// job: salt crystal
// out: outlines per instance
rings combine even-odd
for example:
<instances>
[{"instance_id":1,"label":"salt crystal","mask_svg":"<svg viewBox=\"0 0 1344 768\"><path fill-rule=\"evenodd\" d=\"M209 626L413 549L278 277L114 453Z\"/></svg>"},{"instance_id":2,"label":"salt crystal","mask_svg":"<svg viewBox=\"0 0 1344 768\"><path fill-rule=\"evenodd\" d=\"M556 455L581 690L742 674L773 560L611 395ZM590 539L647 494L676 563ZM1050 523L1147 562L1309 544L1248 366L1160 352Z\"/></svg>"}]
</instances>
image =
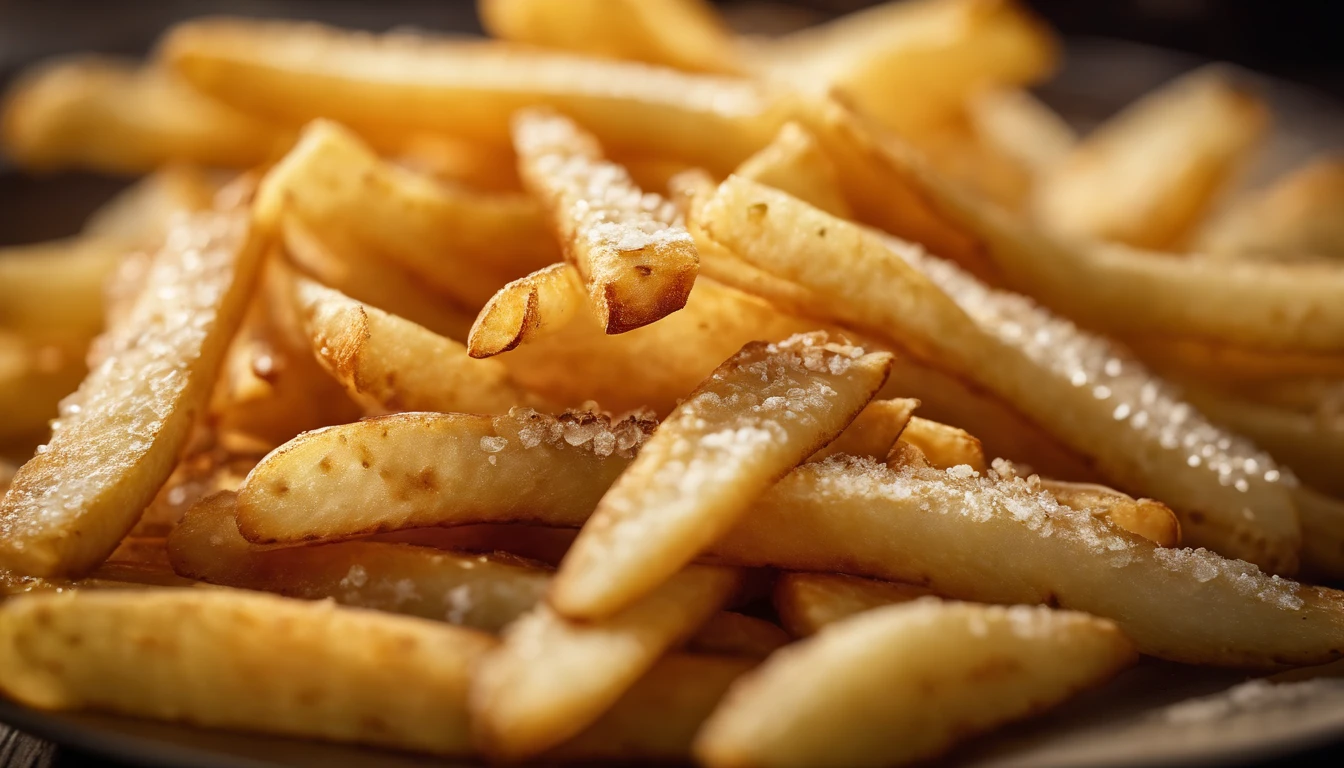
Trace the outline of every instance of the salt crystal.
<instances>
[{"instance_id":1,"label":"salt crystal","mask_svg":"<svg viewBox=\"0 0 1344 768\"><path fill-rule=\"evenodd\" d=\"M1307 707L1321 706L1327 701L1337 701L1344 696L1344 679L1319 678L1296 682L1272 683L1264 679L1255 679L1232 687L1220 693L1188 700L1170 706L1160 712L1159 717L1171 724L1187 726L1213 724L1244 716L1259 717L1276 710L1299 711Z\"/></svg>"},{"instance_id":2,"label":"salt crystal","mask_svg":"<svg viewBox=\"0 0 1344 768\"><path fill-rule=\"evenodd\" d=\"M368 574L364 567L360 565L352 565L347 574L340 582L340 587L348 589L353 588L358 589L364 587L368 580Z\"/></svg>"},{"instance_id":3,"label":"salt crystal","mask_svg":"<svg viewBox=\"0 0 1344 768\"><path fill-rule=\"evenodd\" d=\"M481 449L489 453L497 453L505 449L509 443L506 438L498 436L482 436L479 441Z\"/></svg>"}]
</instances>

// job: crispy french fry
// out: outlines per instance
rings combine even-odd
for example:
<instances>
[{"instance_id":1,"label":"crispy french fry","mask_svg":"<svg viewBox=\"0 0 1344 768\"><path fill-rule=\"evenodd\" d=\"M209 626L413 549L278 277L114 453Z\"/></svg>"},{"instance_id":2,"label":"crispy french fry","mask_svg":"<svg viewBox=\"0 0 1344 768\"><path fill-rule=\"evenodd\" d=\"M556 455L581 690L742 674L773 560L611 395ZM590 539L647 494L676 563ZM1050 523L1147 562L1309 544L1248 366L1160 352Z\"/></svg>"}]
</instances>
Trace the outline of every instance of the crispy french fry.
<instances>
[{"instance_id":1,"label":"crispy french fry","mask_svg":"<svg viewBox=\"0 0 1344 768\"><path fill-rule=\"evenodd\" d=\"M271 454L254 469L238 492L238 528L250 542L265 543L347 538L382 531L439 525L459 513L484 515L466 522L488 522L493 513L503 522L523 522L531 513L550 525L577 526L584 521L655 425L646 417L636 414L619 421L593 412L572 412L559 417L545 416L521 407L504 416L416 413L391 415L303 434Z\"/></svg>"},{"instance_id":2,"label":"crispy french fry","mask_svg":"<svg viewBox=\"0 0 1344 768\"><path fill-rule=\"evenodd\" d=\"M1267 130L1268 110L1257 98L1238 88L1224 68L1204 68L1166 84L1128 107L1079 143L1069 157L1044 179L1036 197L1035 213L1044 224L1064 234L1111 240L1143 248L1174 249L1187 245L1196 227Z\"/></svg>"},{"instance_id":3,"label":"crispy french fry","mask_svg":"<svg viewBox=\"0 0 1344 768\"><path fill-rule=\"evenodd\" d=\"M915 409L921 404L919 400L906 398L884 400L872 400L837 438L811 456L808 461L817 461L836 454L845 454L858 456L885 457L907 426Z\"/></svg>"},{"instance_id":4,"label":"crispy french fry","mask_svg":"<svg viewBox=\"0 0 1344 768\"><path fill-rule=\"evenodd\" d=\"M91 338L103 327L102 286L128 248L119 239L101 237L79 237L33 245L8 247L0 250L0 327L38 336Z\"/></svg>"},{"instance_id":5,"label":"crispy french fry","mask_svg":"<svg viewBox=\"0 0 1344 768\"><path fill-rule=\"evenodd\" d=\"M840 188L835 167L814 136L799 123L791 122L784 125L771 143L755 154L735 170L735 174L781 190L840 218L851 218L852 214Z\"/></svg>"},{"instance_id":6,"label":"crispy french fry","mask_svg":"<svg viewBox=\"0 0 1344 768\"><path fill-rule=\"evenodd\" d=\"M518 759L540 753L574 735L598 719L667 650L690 635L728 600L740 583L740 574L733 569L693 566L677 574L624 609L597 622L577 623L564 618L544 602L507 628L500 649L486 657L471 684L471 707L473 727L478 745L496 759Z\"/></svg>"},{"instance_id":7,"label":"crispy french fry","mask_svg":"<svg viewBox=\"0 0 1344 768\"><path fill-rule=\"evenodd\" d=\"M900 440L918 448L931 466L940 469L948 469L964 464L981 473L987 472L989 466L979 440L964 430L920 417L911 417L900 435Z\"/></svg>"},{"instance_id":8,"label":"crispy french fry","mask_svg":"<svg viewBox=\"0 0 1344 768\"><path fill-rule=\"evenodd\" d=\"M1165 501L1178 513L1187 542L1256 563L1274 572L1291 573L1296 567L1300 534L1292 501L1270 456L1213 426L1114 344L1082 331L1021 297L987 288L949 262L929 257L916 248L841 221L782 193L733 176L695 214L701 232L752 265L804 286L825 300L814 311L880 335L925 361L966 379L1011 404L1077 452L1091 459L1112 485ZM858 283L847 278L854 273L868 276ZM1256 510L1252 520L1242 513L1247 507Z\"/></svg>"},{"instance_id":9,"label":"crispy french fry","mask_svg":"<svg viewBox=\"0 0 1344 768\"><path fill-rule=\"evenodd\" d=\"M606 494L562 563L549 599L557 611L569 618L590 619L610 616L662 583L726 531L768 485L842 432L885 382L892 357L886 353L871 353L821 332L791 337L777 344L751 343L723 364L674 411L640 450L639 456Z\"/></svg>"},{"instance_id":10,"label":"crispy french fry","mask_svg":"<svg viewBox=\"0 0 1344 768\"><path fill-rule=\"evenodd\" d=\"M93 569L114 549L167 478L198 414L204 409L227 343L241 321L260 260L260 242L242 213L214 213L186 220L172 231L149 276L146 293L121 331L109 358L86 378L76 393L64 402L50 444L21 469L5 497L0 500L0 564L37 576L81 575Z\"/></svg>"},{"instance_id":11,"label":"crispy french fry","mask_svg":"<svg viewBox=\"0 0 1344 768\"><path fill-rule=\"evenodd\" d=\"M470 754L465 691L472 670L495 642L486 634L442 624L234 590L176 590L97 592L15 598L0 605L0 689L30 707L57 710L86 709L183 722L195 725L376 745L458 756Z\"/></svg>"},{"instance_id":12,"label":"crispy french fry","mask_svg":"<svg viewBox=\"0 0 1344 768\"><path fill-rule=\"evenodd\" d=\"M710 617L690 640L688 646L690 650L701 653L764 658L790 642L789 634L776 625L764 620L729 611L720 611Z\"/></svg>"},{"instance_id":13,"label":"crispy french fry","mask_svg":"<svg viewBox=\"0 0 1344 768\"><path fill-rule=\"evenodd\" d=\"M512 384L507 369L497 361L475 360L469 356L466 347L404 319L356 301L336 291L300 277L293 277L294 290L316 358L345 388L348 394L372 414L390 411L429 411L501 414L526 400L526 395Z\"/></svg>"},{"instance_id":14,"label":"crispy french fry","mask_svg":"<svg viewBox=\"0 0 1344 768\"><path fill-rule=\"evenodd\" d=\"M1344 157L1336 154L1316 158L1276 180L1269 188L1238 202L1201 232L1194 250L1214 256L1229 258L1252 258L1287 261L1306 258L1344 259L1344 225L1337 214L1344 202Z\"/></svg>"},{"instance_id":15,"label":"crispy french fry","mask_svg":"<svg viewBox=\"0 0 1344 768\"><path fill-rule=\"evenodd\" d=\"M82 358L83 344L80 338L41 343L23 335L0 330L0 441L23 439L35 432L46 433L47 423L58 415L58 402L77 388L86 371Z\"/></svg>"},{"instance_id":16,"label":"crispy french fry","mask_svg":"<svg viewBox=\"0 0 1344 768\"><path fill-rule=\"evenodd\" d=\"M486 303L471 328L468 338L468 350L472 358L485 358L508 351L564 327L580 313L589 311L582 278L575 267L567 263L557 263L513 281L503 287Z\"/></svg>"},{"instance_id":17,"label":"crispy french fry","mask_svg":"<svg viewBox=\"0 0 1344 768\"><path fill-rule=\"evenodd\" d=\"M794 637L806 637L815 634L826 626L854 615L887 605L912 601L933 594L929 589L917 585L873 580L838 574L810 573L784 573L779 576L771 599L783 625Z\"/></svg>"},{"instance_id":18,"label":"crispy french fry","mask_svg":"<svg viewBox=\"0 0 1344 768\"><path fill-rule=\"evenodd\" d=\"M143 174L176 161L211 166L245 168L273 159L290 143L291 134L201 95L167 71L117 59L87 56L49 62L25 73L7 95L0 118L0 133L7 156L23 167L45 171L80 168L117 173Z\"/></svg>"},{"instance_id":19,"label":"crispy french fry","mask_svg":"<svg viewBox=\"0 0 1344 768\"><path fill-rule=\"evenodd\" d=\"M1078 140L1074 130L1062 117L1027 91L1019 89L996 89L977 94L967 102L967 113L978 135L999 152L1015 160L1038 178L1058 167L1072 152Z\"/></svg>"},{"instance_id":20,"label":"crispy french fry","mask_svg":"<svg viewBox=\"0 0 1344 768\"><path fill-rule=\"evenodd\" d=\"M1107 518L1120 528L1148 539L1160 547L1179 547L1181 543L1181 531L1178 519L1168 507L1150 499L1135 499L1105 486L1040 479L1040 487L1062 504L1076 510Z\"/></svg>"},{"instance_id":21,"label":"crispy french fry","mask_svg":"<svg viewBox=\"0 0 1344 768\"><path fill-rule=\"evenodd\" d=\"M1135 649L1113 623L1082 614L1037 607L984 606L928 599L882 608L836 624L772 658L737 681L696 738L695 755L710 768L809 766L898 766L936 756L967 735L988 730L1058 704L1083 689L1097 686L1136 661Z\"/></svg>"}]
</instances>

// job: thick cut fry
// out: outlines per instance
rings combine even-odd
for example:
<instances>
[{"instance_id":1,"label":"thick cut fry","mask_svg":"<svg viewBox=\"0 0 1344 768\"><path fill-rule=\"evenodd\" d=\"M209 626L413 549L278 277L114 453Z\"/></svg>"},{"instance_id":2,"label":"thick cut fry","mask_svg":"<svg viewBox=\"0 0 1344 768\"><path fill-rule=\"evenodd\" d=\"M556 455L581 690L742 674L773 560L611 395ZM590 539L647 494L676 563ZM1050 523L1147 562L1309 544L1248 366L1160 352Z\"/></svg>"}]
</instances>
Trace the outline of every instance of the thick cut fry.
<instances>
[{"instance_id":1,"label":"thick cut fry","mask_svg":"<svg viewBox=\"0 0 1344 768\"><path fill-rule=\"evenodd\" d=\"M82 575L97 566L129 531L170 473L198 415L204 410L227 344L240 323L259 265L261 245L243 213L214 213L186 219L170 232L165 248L157 255L145 292L111 346L110 355L63 404L51 442L20 470L6 496L0 502L0 564L37 576Z\"/></svg>"},{"instance_id":2,"label":"thick cut fry","mask_svg":"<svg viewBox=\"0 0 1344 768\"><path fill-rule=\"evenodd\" d=\"M852 218L849 206L843 196L834 164L811 133L799 123L791 122L783 127L770 144L755 154L735 170L735 174L781 190L831 214L841 218Z\"/></svg>"},{"instance_id":3,"label":"thick cut fry","mask_svg":"<svg viewBox=\"0 0 1344 768\"><path fill-rule=\"evenodd\" d=\"M301 309L314 354L324 367L344 386L348 394L372 413L392 411L431 411L491 414L504 413L525 400L525 394L513 385L506 368L497 361L473 360L464 346L399 317L360 303L314 282L296 277L294 281L295 298Z\"/></svg>"},{"instance_id":4,"label":"thick cut fry","mask_svg":"<svg viewBox=\"0 0 1344 768\"><path fill-rule=\"evenodd\" d=\"M499 650L487 656L472 683L470 708L478 746L497 759L518 759L535 755L567 739L595 721L670 648L687 637L726 602L740 583L740 574L732 569L693 566L678 574L625 609L598 622L576 623L563 618L544 602L509 627Z\"/></svg>"},{"instance_id":5,"label":"thick cut fry","mask_svg":"<svg viewBox=\"0 0 1344 768\"><path fill-rule=\"evenodd\" d=\"M789 634L778 626L767 621L731 611L721 611L710 617L699 629L688 645L691 650L701 653L764 658L790 642Z\"/></svg>"},{"instance_id":6,"label":"thick cut fry","mask_svg":"<svg viewBox=\"0 0 1344 768\"><path fill-rule=\"evenodd\" d=\"M836 439L810 457L808 461L815 461L837 454L877 457L885 457L907 427L913 412L920 404L919 400L907 398L871 401Z\"/></svg>"},{"instance_id":7,"label":"thick cut fry","mask_svg":"<svg viewBox=\"0 0 1344 768\"><path fill-rule=\"evenodd\" d=\"M806 637L815 634L825 626L861 613L888 605L913 601L933 594L928 588L910 584L879 581L837 574L809 573L784 573L777 579L772 600L782 624L795 637Z\"/></svg>"},{"instance_id":8,"label":"thick cut fry","mask_svg":"<svg viewBox=\"0 0 1344 768\"><path fill-rule=\"evenodd\" d=\"M897 766L937 756L970 734L986 731L1060 703L1082 689L1098 686L1137 659L1132 645L1111 622L1081 614L1026 606L1004 607L944 602L929 597L909 604L882 608L837 624L779 654L736 682L696 739L695 754L709 768L784 768L788 766Z\"/></svg>"},{"instance_id":9,"label":"thick cut fry","mask_svg":"<svg viewBox=\"0 0 1344 768\"><path fill-rule=\"evenodd\" d=\"M483 308L471 328L468 340L468 350L472 358L485 358L508 351L564 327L580 313L588 311L582 278L575 267L567 263L557 263L509 283L499 290Z\"/></svg>"},{"instance_id":10,"label":"thick cut fry","mask_svg":"<svg viewBox=\"0 0 1344 768\"><path fill-rule=\"evenodd\" d=\"M550 599L558 612L572 618L602 618L630 604L675 573L727 530L770 484L843 431L885 382L892 357L886 353L870 353L819 332L793 337L777 344L751 343L723 364L661 425L633 463L606 494L560 567Z\"/></svg>"},{"instance_id":11,"label":"thick cut fry","mask_svg":"<svg viewBox=\"0 0 1344 768\"><path fill-rule=\"evenodd\" d=\"M48 422L57 416L59 401L77 388L86 371L82 358L83 340L78 338L48 343L34 341L27 336L0 330L0 442L23 439L34 433L41 433L45 437Z\"/></svg>"},{"instance_id":12,"label":"thick cut fry","mask_svg":"<svg viewBox=\"0 0 1344 768\"><path fill-rule=\"evenodd\" d=\"M1178 519L1168 507L1150 499L1135 499L1105 486L1049 480L1039 480L1040 487L1062 504L1073 509L1106 518L1122 529L1143 537L1160 547L1179 547L1181 543L1181 531Z\"/></svg>"},{"instance_id":13,"label":"thick cut fry","mask_svg":"<svg viewBox=\"0 0 1344 768\"><path fill-rule=\"evenodd\" d=\"M291 140L290 134L201 95L167 71L123 61L92 56L51 62L26 73L6 97L0 127L6 155L21 166L44 171L78 168L109 172L139 174L176 161L222 167L245 168L274 159Z\"/></svg>"},{"instance_id":14,"label":"thick cut fry","mask_svg":"<svg viewBox=\"0 0 1344 768\"><path fill-rule=\"evenodd\" d=\"M1187 245L1192 233L1267 130L1268 113L1264 104L1232 83L1229 72L1219 68L1206 68L1177 79L1139 100L1086 137L1038 189L1035 212L1044 224L1066 235L1099 238L1151 249L1174 249Z\"/></svg>"},{"instance_id":15,"label":"thick cut fry","mask_svg":"<svg viewBox=\"0 0 1344 768\"><path fill-rule=\"evenodd\" d=\"M1073 128L1059 115L1027 91L1016 89L1000 89L977 94L967 102L967 113L978 135L1000 153L1015 160L1038 178L1058 167L1072 152L1078 140Z\"/></svg>"},{"instance_id":16,"label":"thick cut fry","mask_svg":"<svg viewBox=\"0 0 1344 768\"><path fill-rule=\"evenodd\" d=\"M394 144L408 133L439 132L504 148L509 143L509 119L519 108L545 106L560 110L586 127L615 155L676 157L724 174L765 143L782 122L785 109L758 83L733 78L690 75L634 63L595 60L564 54L470 41L392 34L378 36L305 24L217 19L178 25L160 49L164 62L206 93L243 110L297 125L322 116L337 120L382 144Z\"/></svg>"},{"instance_id":17,"label":"thick cut fry","mask_svg":"<svg viewBox=\"0 0 1344 768\"><path fill-rule=\"evenodd\" d=\"M940 469L949 469L956 466L965 465L980 473L986 472L989 467L980 440L964 430L920 417L911 417L899 436L900 440L918 448L931 466Z\"/></svg>"},{"instance_id":18,"label":"thick cut fry","mask_svg":"<svg viewBox=\"0 0 1344 768\"><path fill-rule=\"evenodd\" d=\"M519 522L531 515L552 525L580 526L655 425L645 415L633 415L618 422L602 414L575 411L559 417L543 416L530 409L518 408L503 416L415 413L391 415L303 434L276 450L254 469L238 492L238 527L251 542L264 543L346 538L383 531L440 525L457 514L481 515L467 522L489 522L492 514L507 522Z\"/></svg>"},{"instance_id":19,"label":"thick cut fry","mask_svg":"<svg viewBox=\"0 0 1344 768\"><path fill-rule=\"evenodd\" d=\"M564 50L596 57L643 62L696 72L735 74L739 71L732 35L711 4L703 0L571 0L562 4L545 0L482 0L477 4L483 26L490 35L501 40Z\"/></svg>"},{"instance_id":20,"label":"thick cut fry","mask_svg":"<svg viewBox=\"0 0 1344 768\"><path fill-rule=\"evenodd\" d=\"M88 339L103 327L102 287L128 248L122 241L114 238L86 236L46 243L0 249L0 327L41 337L64 336Z\"/></svg>"},{"instance_id":21,"label":"thick cut fry","mask_svg":"<svg viewBox=\"0 0 1344 768\"><path fill-rule=\"evenodd\" d=\"M1234 205L1202 232L1195 250L1214 256L1288 261L1309 258L1344 259L1344 220L1338 213L1344 206L1344 156L1332 155L1317 158L1278 179L1269 188Z\"/></svg>"},{"instance_id":22,"label":"thick cut fry","mask_svg":"<svg viewBox=\"0 0 1344 768\"><path fill-rule=\"evenodd\" d=\"M489 194L446 185L383 160L350 131L330 121L318 120L306 127L297 146L263 178L255 202L256 216L266 226L280 226L286 218L295 217L335 249L398 265L468 308L479 307L505 282L556 261L560 256L537 203L518 193Z\"/></svg>"},{"instance_id":23,"label":"thick cut fry","mask_svg":"<svg viewBox=\"0 0 1344 768\"><path fill-rule=\"evenodd\" d=\"M917 135L906 137L932 169L950 182L985 200L1013 213L1021 213L1029 207L1033 186L1033 179L1029 170L1014 157L1001 151L978 131L977 127L963 108Z\"/></svg>"},{"instance_id":24,"label":"thick cut fry","mask_svg":"<svg viewBox=\"0 0 1344 768\"><path fill-rule=\"evenodd\" d=\"M526 110L514 118L513 126L514 145L519 157L521 175L527 188L545 205L567 261L575 267L585 283L594 317L610 334L625 332L651 323L684 307L698 271L700 257L674 206L657 194L643 192L634 185L625 169L604 159L596 140L563 115L541 110Z\"/></svg>"},{"instance_id":25,"label":"thick cut fry","mask_svg":"<svg viewBox=\"0 0 1344 768\"><path fill-rule=\"evenodd\" d=\"M1081 330L1019 296L989 289L949 262L926 256L919 249L841 221L775 190L732 176L696 214L700 232L751 264L809 289L824 300L814 311L878 334L928 363L966 379L1006 401L1093 462L1113 486L1165 501L1179 514L1187 542L1262 565L1273 572L1291 573L1296 566L1300 534L1291 499L1271 458L1244 441L1214 427L1115 345ZM865 274L863 281L849 280L851 274Z\"/></svg>"},{"instance_id":26,"label":"thick cut fry","mask_svg":"<svg viewBox=\"0 0 1344 768\"><path fill-rule=\"evenodd\" d=\"M308 737L461 756L470 754L465 692L472 669L495 643L487 634L441 624L233 590L153 590L22 597L0 604L0 690L30 707L59 710L93 710L183 722L200 726Z\"/></svg>"}]
</instances>

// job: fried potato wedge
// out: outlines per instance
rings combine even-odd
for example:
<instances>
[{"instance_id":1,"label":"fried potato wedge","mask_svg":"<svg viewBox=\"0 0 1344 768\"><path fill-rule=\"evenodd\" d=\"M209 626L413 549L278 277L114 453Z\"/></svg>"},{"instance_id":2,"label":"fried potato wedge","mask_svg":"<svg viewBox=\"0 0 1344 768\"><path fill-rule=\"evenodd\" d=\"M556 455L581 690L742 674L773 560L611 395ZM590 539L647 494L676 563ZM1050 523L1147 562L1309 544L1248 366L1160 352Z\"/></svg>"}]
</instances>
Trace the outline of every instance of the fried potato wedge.
<instances>
[{"instance_id":1,"label":"fried potato wedge","mask_svg":"<svg viewBox=\"0 0 1344 768\"><path fill-rule=\"evenodd\" d=\"M272 160L293 140L289 132L237 111L196 92L169 71L116 59L87 56L47 62L23 74L7 95L0 116L0 135L6 156L24 168L43 171L79 169L140 175L176 161L207 166L245 168Z\"/></svg>"},{"instance_id":2,"label":"fried potato wedge","mask_svg":"<svg viewBox=\"0 0 1344 768\"><path fill-rule=\"evenodd\" d=\"M468 339L468 351L472 358L487 358L513 349L564 327L580 313L590 311L582 277L574 266L568 263L557 263L513 281L503 287L486 303L471 328Z\"/></svg>"},{"instance_id":3,"label":"fried potato wedge","mask_svg":"<svg viewBox=\"0 0 1344 768\"><path fill-rule=\"evenodd\" d=\"M19 597L0 605L0 690L28 706L53 710L91 710L176 721L199 726L307 737L460 756L471 754L465 695L471 671L495 643L489 635L447 625L241 591L177 589Z\"/></svg>"},{"instance_id":4,"label":"fried potato wedge","mask_svg":"<svg viewBox=\"0 0 1344 768\"><path fill-rule=\"evenodd\" d=\"M497 361L472 359L464 345L436 334L409 321L357 301L305 278L293 277L295 298L301 309L314 354L321 363L368 412L377 414L392 411L427 411L501 414L526 400L526 394L514 386L506 368Z\"/></svg>"},{"instance_id":5,"label":"fried potato wedge","mask_svg":"<svg viewBox=\"0 0 1344 768\"><path fill-rule=\"evenodd\" d=\"M937 756L970 734L986 731L1056 705L1081 690L1096 687L1138 659L1131 644L1113 623L1078 613L1023 606L1005 607L943 602L932 597L880 609L841 622L775 656L737 681L696 738L694 753L709 768L748 766L897 766Z\"/></svg>"},{"instance_id":6,"label":"fried potato wedge","mask_svg":"<svg viewBox=\"0 0 1344 768\"><path fill-rule=\"evenodd\" d=\"M162 61L202 91L242 110L295 125L323 116L340 121L379 144L394 144L407 133L438 132L503 148L509 144L509 119L519 108L545 106L563 112L597 135L605 148L617 155L676 157L724 174L769 140L787 110L769 90L750 80L686 74L635 63L604 61L535 49L407 34L373 35L305 24L214 18L180 25L169 34L160 50Z\"/></svg>"},{"instance_id":7,"label":"fried potato wedge","mask_svg":"<svg viewBox=\"0 0 1344 768\"><path fill-rule=\"evenodd\" d=\"M515 193L486 193L449 186L382 160L362 140L346 128L326 120L316 120L305 128L298 143L262 180L255 201L256 216L266 226L278 227L289 215L297 218L334 248L400 266L465 307L480 307L501 284L558 260L560 254L545 225L541 209L528 197Z\"/></svg>"},{"instance_id":8,"label":"fried potato wedge","mask_svg":"<svg viewBox=\"0 0 1344 768\"><path fill-rule=\"evenodd\" d=\"M23 439L34 433L41 433L45 436L48 422L58 415L58 405L61 399L76 389L87 371L82 358L83 346L81 338L51 343L36 342L25 335L0 330L0 442Z\"/></svg>"},{"instance_id":9,"label":"fried potato wedge","mask_svg":"<svg viewBox=\"0 0 1344 768\"><path fill-rule=\"evenodd\" d=\"M339 539L399 529L453 524L454 513L468 518L461 523L489 522L493 513L503 522L524 522L529 514L550 525L580 526L655 426L650 419L636 414L619 421L593 412L571 412L555 418L519 407L504 416L416 413L390 415L302 434L268 456L250 474L239 491L237 506L238 528L250 542L265 543Z\"/></svg>"},{"instance_id":10,"label":"fried potato wedge","mask_svg":"<svg viewBox=\"0 0 1344 768\"><path fill-rule=\"evenodd\" d=\"M92 338L103 326L102 287L128 248L122 241L114 238L87 236L31 245L0 248L0 327L39 337L67 337Z\"/></svg>"},{"instance_id":11,"label":"fried potato wedge","mask_svg":"<svg viewBox=\"0 0 1344 768\"><path fill-rule=\"evenodd\" d=\"M574 0L561 4L543 0L483 0L477 4L483 27L492 37L506 41L557 49L597 57L641 62L695 72L738 74L734 37L712 5L704 0Z\"/></svg>"},{"instance_id":12,"label":"fried potato wedge","mask_svg":"<svg viewBox=\"0 0 1344 768\"><path fill-rule=\"evenodd\" d=\"M826 626L854 615L887 605L913 601L933 594L929 589L917 585L873 580L837 574L791 572L780 575L775 584L772 601L783 625L794 637L806 637L815 634Z\"/></svg>"},{"instance_id":13,"label":"fried potato wedge","mask_svg":"<svg viewBox=\"0 0 1344 768\"><path fill-rule=\"evenodd\" d=\"M1173 250L1189 244L1189 240L1231 178L1244 165L1268 127L1268 108L1258 99L1236 85L1227 69L1212 67L1189 73L1146 95L1088 135L1056 170L1044 178L1036 193L1035 212L1042 223L1066 235L1098 238L1156 250Z\"/></svg>"},{"instance_id":14,"label":"fried potato wedge","mask_svg":"<svg viewBox=\"0 0 1344 768\"><path fill-rule=\"evenodd\" d=\"M1163 504L1149 499L1136 499L1101 485L1040 479L1039 486L1065 506L1106 518L1119 527L1147 539L1160 547L1179 547L1181 543L1181 529L1175 513ZM1304 520L1304 547L1306 537Z\"/></svg>"},{"instance_id":15,"label":"fried potato wedge","mask_svg":"<svg viewBox=\"0 0 1344 768\"><path fill-rule=\"evenodd\" d=\"M842 454L880 458L885 457L910 422L912 414L920 405L920 400L908 398L872 400L836 439L810 457L808 461L817 461L832 455Z\"/></svg>"},{"instance_id":16,"label":"fried potato wedge","mask_svg":"<svg viewBox=\"0 0 1344 768\"><path fill-rule=\"evenodd\" d=\"M241 321L261 258L261 242L243 213L207 213L183 221L172 230L149 275L146 292L115 339L109 357L85 379L76 393L64 401L49 444L21 469L0 505L0 564L36 576L79 576L95 568L127 533L170 474L198 415L204 410L229 341Z\"/></svg>"},{"instance_id":17,"label":"fried potato wedge","mask_svg":"<svg viewBox=\"0 0 1344 768\"><path fill-rule=\"evenodd\" d=\"M720 611L709 618L689 641L688 648L697 653L743 656L762 659L791 642L789 633L778 626L765 620L729 611Z\"/></svg>"},{"instance_id":18,"label":"fried potato wedge","mask_svg":"<svg viewBox=\"0 0 1344 768\"><path fill-rule=\"evenodd\" d=\"M1309 258L1344 259L1344 223L1338 213L1344 205L1344 156L1336 154L1318 157L1279 178L1270 187L1231 206L1225 214L1218 217L1201 233L1195 251L1213 256L1229 258L1251 258L1288 261Z\"/></svg>"},{"instance_id":19,"label":"fried potato wedge","mask_svg":"<svg viewBox=\"0 0 1344 768\"><path fill-rule=\"evenodd\" d=\"M677 574L624 609L600 621L579 623L565 619L544 602L506 629L502 646L484 659L473 680L471 691L472 722L478 745L493 758L515 760L537 754L574 735L598 719L664 652L689 636L730 598L742 580L736 569L693 566Z\"/></svg>"},{"instance_id":20,"label":"fried potato wedge","mask_svg":"<svg viewBox=\"0 0 1344 768\"><path fill-rule=\"evenodd\" d=\"M726 531L766 488L790 469L840 434L885 382L892 355L867 352L821 331L774 343L754 342L726 361L665 420L604 497L561 565L549 600L559 613L571 618L594 619L612 615L662 583Z\"/></svg>"},{"instance_id":21,"label":"fried potato wedge","mask_svg":"<svg viewBox=\"0 0 1344 768\"><path fill-rule=\"evenodd\" d=\"M1213 426L1113 343L1083 331L1020 296L988 288L952 264L926 255L919 249L837 219L780 192L731 176L709 201L693 213L701 232L748 263L803 286L825 300L814 311L878 335L923 361L963 378L1012 405L1082 456L1088 457L1113 486L1167 502L1180 516L1186 541L1285 574L1296 569L1300 533L1291 497L1271 459L1246 442ZM850 273L869 276L859 283L847 278ZM1249 520L1242 511L1255 510Z\"/></svg>"},{"instance_id":22,"label":"fried potato wedge","mask_svg":"<svg viewBox=\"0 0 1344 768\"><path fill-rule=\"evenodd\" d=\"M931 466L940 469L949 469L956 466L965 465L980 473L986 472L989 466L979 440L965 430L930 420L912 416L899 436L900 440L919 449Z\"/></svg>"},{"instance_id":23,"label":"fried potato wedge","mask_svg":"<svg viewBox=\"0 0 1344 768\"><path fill-rule=\"evenodd\" d=\"M784 125L771 143L753 155L735 170L735 174L781 190L837 217L853 218L843 194L834 164L814 136L801 123L791 122Z\"/></svg>"},{"instance_id":24,"label":"fried potato wedge","mask_svg":"<svg viewBox=\"0 0 1344 768\"><path fill-rule=\"evenodd\" d=\"M1013 159L1032 173L1033 179L1040 178L1056 169L1072 152L1078 141L1075 131L1062 117L1025 89L996 89L977 94L967 102L967 114L977 134L998 152Z\"/></svg>"}]
</instances>

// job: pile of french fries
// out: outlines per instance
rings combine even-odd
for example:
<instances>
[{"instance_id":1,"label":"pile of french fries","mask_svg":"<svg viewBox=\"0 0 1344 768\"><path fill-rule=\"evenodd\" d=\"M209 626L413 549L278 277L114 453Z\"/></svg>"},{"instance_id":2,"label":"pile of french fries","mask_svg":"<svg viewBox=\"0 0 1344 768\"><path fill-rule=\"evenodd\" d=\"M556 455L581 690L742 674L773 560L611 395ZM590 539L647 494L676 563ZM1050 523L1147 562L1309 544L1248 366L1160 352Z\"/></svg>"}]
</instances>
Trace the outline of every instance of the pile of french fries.
<instances>
[{"instance_id":1,"label":"pile of french fries","mask_svg":"<svg viewBox=\"0 0 1344 768\"><path fill-rule=\"evenodd\" d=\"M0 122L6 155L33 172L74 168L143 176L70 239L0 253L0 446L0 595L0 692L32 708L87 710L493 761L694 761L709 767L902 765L939 756L964 739L1053 707L1146 656L1252 669L1323 664L1344 657L1344 593L1304 583L1344 580L1344 240L1340 160L1323 157L1264 190L1233 195L1239 172L1268 129L1268 110L1225 69L1203 69L1170 83L1082 138L1025 90L1057 65L1053 34L1012 0L904 0L773 40L738 37L699 0L483 0L480 13L494 40L351 32L300 23L209 18L171 28L149 62L69 59L34 68L8 95Z\"/></svg>"}]
</instances>

